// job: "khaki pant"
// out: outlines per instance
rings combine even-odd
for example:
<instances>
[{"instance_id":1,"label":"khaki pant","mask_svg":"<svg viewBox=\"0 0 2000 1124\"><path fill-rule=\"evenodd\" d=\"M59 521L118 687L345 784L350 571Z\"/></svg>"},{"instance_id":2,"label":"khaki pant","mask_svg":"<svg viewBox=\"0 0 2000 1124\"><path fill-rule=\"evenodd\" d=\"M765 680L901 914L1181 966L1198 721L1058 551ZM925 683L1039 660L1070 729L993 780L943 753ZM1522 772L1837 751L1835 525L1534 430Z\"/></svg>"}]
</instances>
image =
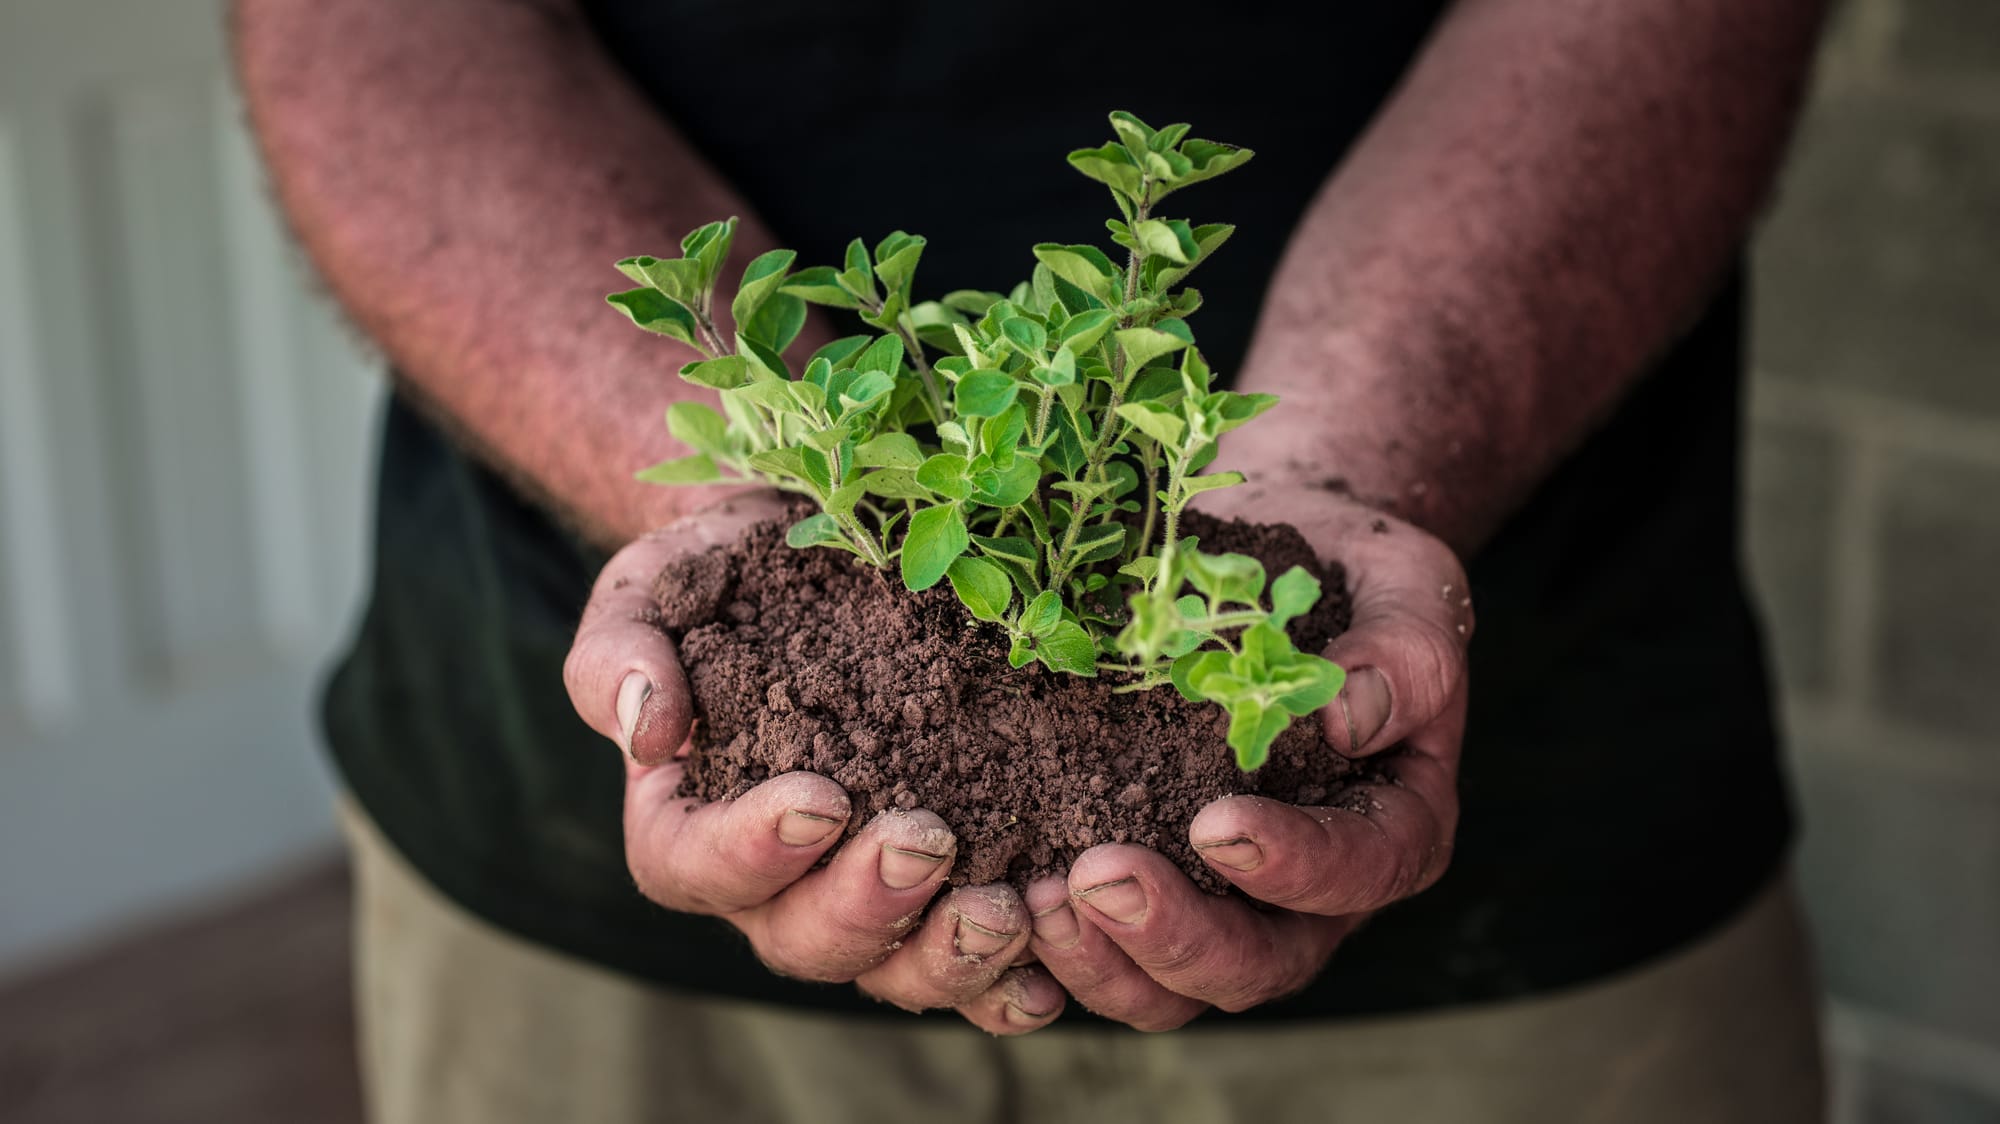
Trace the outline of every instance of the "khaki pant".
<instances>
[{"instance_id":1,"label":"khaki pant","mask_svg":"<svg viewBox=\"0 0 2000 1124\"><path fill-rule=\"evenodd\" d=\"M1815 999L1793 893L1783 882L1702 944L1607 981L1553 996L1446 1013L1282 1026L1210 1025L1162 1035L1056 1026L1021 1038L994 1039L968 1027L834 1016L664 991L524 942L485 924L438 895L351 809L346 819L355 856L362 1056L368 1101L375 1124L626 1124L643 1121L978 1122L1277 1122L1805 1124L1823 1119Z\"/></svg>"}]
</instances>

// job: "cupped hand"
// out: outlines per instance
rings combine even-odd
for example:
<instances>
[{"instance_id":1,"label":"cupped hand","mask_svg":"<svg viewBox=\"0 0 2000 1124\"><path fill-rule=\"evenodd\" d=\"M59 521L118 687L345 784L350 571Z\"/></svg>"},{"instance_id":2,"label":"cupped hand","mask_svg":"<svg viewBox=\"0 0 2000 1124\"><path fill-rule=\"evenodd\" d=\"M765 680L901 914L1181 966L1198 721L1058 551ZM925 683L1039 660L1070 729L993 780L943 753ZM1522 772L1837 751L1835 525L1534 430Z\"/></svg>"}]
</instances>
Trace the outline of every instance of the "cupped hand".
<instances>
[{"instance_id":1,"label":"cupped hand","mask_svg":"<svg viewBox=\"0 0 2000 1124\"><path fill-rule=\"evenodd\" d=\"M565 682L579 716L626 751L625 847L631 873L644 896L669 909L718 916L742 931L763 963L780 974L814 981L853 982L871 996L910 1009L951 1007L988 1032L1011 1035L1039 1028L1060 1014L1065 995L1043 968L1013 965L1030 940L1029 915L1017 892L1005 886L959 887L933 903L955 857L955 839L941 819L925 810L884 812L841 845L853 808L839 784L816 774L796 771L767 780L736 799L705 804L675 795L685 770L681 756L693 717L691 691L674 645L659 627L653 592L656 577L675 556L731 541L752 523L783 515L783 503L769 493L745 493L641 538L614 555L595 583L565 667Z\"/></svg>"},{"instance_id":2,"label":"cupped hand","mask_svg":"<svg viewBox=\"0 0 2000 1124\"><path fill-rule=\"evenodd\" d=\"M1132 845L1102 845L1082 854L1065 880L1045 879L1027 888L1035 935L1029 949L1080 1004L1102 1015L1147 1031L1177 1028L1211 1006L1237 1012L1300 990L1318 974L1338 944L1372 912L1431 886L1448 865L1458 813L1456 780L1467 702L1466 649L1474 626L1465 570L1448 546L1417 528L1345 496L1312 487L1262 491L1248 488L1226 508L1212 503L1211 513L1295 524L1322 557L1343 563L1353 601L1353 623L1323 653L1349 673L1341 695L1321 713L1328 750L1374 761L1394 782L1364 786L1340 807L1302 807L1253 796L1228 797L1207 805L1190 825L1190 841L1210 868L1271 909L1204 893L1163 855Z\"/></svg>"}]
</instances>

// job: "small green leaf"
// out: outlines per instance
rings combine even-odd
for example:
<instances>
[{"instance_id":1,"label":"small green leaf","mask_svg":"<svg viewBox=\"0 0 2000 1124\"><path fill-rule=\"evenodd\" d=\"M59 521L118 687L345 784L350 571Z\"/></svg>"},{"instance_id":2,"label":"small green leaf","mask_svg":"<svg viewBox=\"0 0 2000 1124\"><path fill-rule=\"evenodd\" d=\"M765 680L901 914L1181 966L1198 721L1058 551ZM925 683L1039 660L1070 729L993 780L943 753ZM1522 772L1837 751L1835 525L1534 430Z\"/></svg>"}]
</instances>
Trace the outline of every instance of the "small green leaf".
<instances>
[{"instance_id":1,"label":"small green leaf","mask_svg":"<svg viewBox=\"0 0 2000 1124\"><path fill-rule=\"evenodd\" d=\"M1134 229L1136 239L1146 254L1158 255L1179 264L1187 264L1199 249L1193 245L1191 235L1184 244L1179 232L1163 220L1150 219L1139 223ZM1184 222L1179 225L1182 231L1187 230Z\"/></svg>"},{"instance_id":2,"label":"small green leaf","mask_svg":"<svg viewBox=\"0 0 2000 1124\"><path fill-rule=\"evenodd\" d=\"M1017 669L1035 660L1035 654L1031 644L1025 637L1017 636L1013 638L1008 657L1009 666Z\"/></svg>"},{"instance_id":3,"label":"small green leaf","mask_svg":"<svg viewBox=\"0 0 2000 1124\"><path fill-rule=\"evenodd\" d=\"M1135 371L1153 359L1188 346L1190 341L1177 334L1154 327L1119 329L1115 334L1119 345L1126 353L1129 371Z\"/></svg>"},{"instance_id":4,"label":"small green leaf","mask_svg":"<svg viewBox=\"0 0 2000 1124\"><path fill-rule=\"evenodd\" d=\"M1041 475L1039 463L1024 456L1015 459L1009 468L997 472L991 483L977 488L973 496L987 506L1004 509L1013 507L1021 503L1034 493Z\"/></svg>"},{"instance_id":5,"label":"small green leaf","mask_svg":"<svg viewBox=\"0 0 2000 1124\"><path fill-rule=\"evenodd\" d=\"M780 292L772 295L764 301L747 323L739 322L739 335L774 352L781 352L792 343L802 329L807 317L807 303L795 295Z\"/></svg>"},{"instance_id":6,"label":"small green leaf","mask_svg":"<svg viewBox=\"0 0 2000 1124\"><path fill-rule=\"evenodd\" d=\"M1151 555L1145 555L1121 566L1118 572L1137 578L1142 582L1150 584L1158 571L1159 561L1158 557Z\"/></svg>"},{"instance_id":7,"label":"small green leaf","mask_svg":"<svg viewBox=\"0 0 2000 1124\"><path fill-rule=\"evenodd\" d=\"M892 499L909 499L929 501L933 498L933 493L916 482L914 471L903 468L884 468L864 475L859 482L867 493Z\"/></svg>"},{"instance_id":8,"label":"small green leaf","mask_svg":"<svg viewBox=\"0 0 2000 1124\"><path fill-rule=\"evenodd\" d=\"M1318 600L1322 591L1321 583L1309 572L1300 566L1292 566L1270 584L1271 609L1270 622L1276 627L1282 629L1293 619L1309 611Z\"/></svg>"},{"instance_id":9,"label":"small green leaf","mask_svg":"<svg viewBox=\"0 0 2000 1124\"><path fill-rule=\"evenodd\" d=\"M1183 480L1184 493L1191 496L1204 492L1242 484L1246 479L1241 473L1232 471L1199 476L1188 477Z\"/></svg>"},{"instance_id":10,"label":"small green leaf","mask_svg":"<svg viewBox=\"0 0 2000 1124\"><path fill-rule=\"evenodd\" d=\"M857 371L878 371L895 377L900 369L905 353L903 341L897 335L885 335L878 338L856 358L852 368Z\"/></svg>"},{"instance_id":11,"label":"small green leaf","mask_svg":"<svg viewBox=\"0 0 2000 1124\"><path fill-rule=\"evenodd\" d=\"M690 311L652 288L642 288L609 295L605 300L621 311L638 326L648 331L670 337L698 349L696 319Z\"/></svg>"},{"instance_id":12,"label":"small green leaf","mask_svg":"<svg viewBox=\"0 0 2000 1124\"><path fill-rule=\"evenodd\" d=\"M1167 449L1178 450L1185 435L1185 423L1178 414L1154 401L1123 403L1118 408L1115 414Z\"/></svg>"},{"instance_id":13,"label":"small green leaf","mask_svg":"<svg viewBox=\"0 0 2000 1124\"><path fill-rule=\"evenodd\" d=\"M1052 670L1088 677L1096 677L1097 645L1086 630L1076 622L1064 620L1057 623L1050 629L1036 638L1035 655Z\"/></svg>"},{"instance_id":14,"label":"small green leaf","mask_svg":"<svg viewBox=\"0 0 2000 1124\"><path fill-rule=\"evenodd\" d=\"M1071 152L1067 158L1068 162L1085 176L1105 184L1129 199L1136 201L1142 187L1142 174L1127 151L1120 145L1113 143L1094 149L1082 149Z\"/></svg>"},{"instance_id":15,"label":"small green leaf","mask_svg":"<svg viewBox=\"0 0 2000 1124\"><path fill-rule=\"evenodd\" d=\"M1098 248L1087 245L1064 245L1053 243L1035 245L1034 253L1038 261L1047 266L1052 273L1106 304L1115 306L1121 299L1122 278L1117 267Z\"/></svg>"},{"instance_id":16,"label":"small green leaf","mask_svg":"<svg viewBox=\"0 0 2000 1124\"><path fill-rule=\"evenodd\" d=\"M862 467L916 468L924 462L924 455L916 440L907 434L899 432L882 433L856 447L856 464Z\"/></svg>"},{"instance_id":17,"label":"small green leaf","mask_svg":"<svg viewBox=\"0 0 2000 1124\"><path fill-rule=\"evenodd\" d=\"M1323 658L1304 654L1296 654L1287 670L1295 674L1303 673L1310 677L1309 685L1281 697L1277 701L1285 710L1294 715L1308 714L1331 704L1344 685L1346 674L1343 668Z\"/></svg>"},{"instance_id":18,"label":"small green leaf","mask_svg":"<svg viewBox=\"0 0 2000 1124\"><path fill-rule=\"evenodd\" d=\"M680 377L692 384L720 390L730 390L744 386L748 378L748 364L742 356L732 355L690 363L679 370Z\"/></svg>"},{"instance_id":19,"label":"small green leaf","mask_svg":"<svg viewBox=\"0 0 2000 1124\"><path fill-rule=\"evenodd\" d=\"M1076 548L1076 565L1089 564L1117 556L1122 551L1127 529L1121 524L1111 523L1089 528L1080 533Z\"/></svg>"},{"instance_id":20,"label":"small green leaf","mask_svg":"<svg viewBox=\"0 0 2000 1124\"><path fill-rule=\"evenodd\" d=\"M846 545L848 541L833 516L824 511L809 516L792 525L787 532L785 543L791 548L801 548L836 543Z\"/></svg>"},{"instance_id":21,"label":"small green leaf","mask_svg":"<svg viewBox=\"0 0 2000 1124\"><path fill-rule=\"evenodd\" d=\"M1265 585L1265 572L1262 563L1253 557L1237 553L1209 554L1196 551L1187 557L1187 579L1210 600L1256 605Z\"/></svg>"},{"instance_id":22,"label":"small green leaf","mask_svg":"<svg viewBox=\"0 0 2000 1124\"><path fill-rule=\"evenodd\" d=\"M805 463L800 449L788 448L762 451L750 455L747 459L748 466L754 470L803 481L807 478Z\"/></svg>"},{"instance_id":23,"label":"small green leaf","mask_svg":"<svg viewBox=\"0 0 2000 1124\"><path fill-rule=\"evenodd\" d=\"M674 485L705 483L722 479L719 470L711 457L705 453L664 461L635 473L635 479L648 483Z\"/></svg>"},{"instance_id":24,"label":"small green leaf","mask_svg":"<svg viewBox=\"0 0 2000 1124\"><path fill-rule=\"evenodd\" d=\"M1116 322L1116 316L1108 310L1094 309L1077 313L1065 322L1059 334L1060 341L1078 355L1088 352Z\"/></svg>"},{"instance_id":25,"label":"small green leaf","mask_svg":"<svg viewBox=\"0 0 2000 1124\"><path fill-rule=\"evenodd\" d=\"M1000 325L1003 334L1010 342L1033 358L1040 356L1047 343L1046 330L1042 324L1024 317L1008 317Z\"/></svg>"},{"instance_id":26,"label":"small green leaf","mask_svg":"<svg viewBox=\"0 0 2000 1124\"><path fill-rule=\"evenodd\" d=\"M1184 654L1175 659L1170 674L1172 683L1185 699L1195 702L1211 701L1211 697L1203 691L1204 686L1209 677L1226 672L1230 656L1226 651L1209 650Z\"/></svg>"},{"instance_id":27,"label":"small green leaf","mask_svg":"<svg viewBox=\"0 0 2000 1124\"><path fill-rule=\"evenodd\" d=\"M1061 599L1056 590L1047 590L1040 594L1024 608L1017 622L1017 626L1028 635L1038 637L1049 633L1061 620Z\"/></svg>"},{"instance_id":28,"label":"small green leaf","mask_svg":"<svg viewBox=\"0 0 2000 1124\"><path fill-rule=\"evenodd\" d=\"M1006 411L1013 403L1020 386L1012 377L998 370L985 369L971 371L961 378L954 391L954 409L960 416L981 417L994 417ZM1009 324L1026 322L1012 319Z\"/></svg>"},{"instance_id":29,"label":"small green leaf","mask_svg":"<svg viewBox=\"0 0 2000 1124\"><path fill-rule=\"evenodd\" d=\"M794 251L786 249L775 249L760 255L746 266L736 295L731 304L731 317L740 328L750 320L767 299L777 292L796 256Z\"/></svg>"},{"instance_id":30,"label":"small green leaf","mask_svg":"<svg viewBox=\"0 0 2000 1124\"><path fill-rule=\"evenodd\" d=\"M695 450L713 456L726 455L727 443L727 424L724 418L713 409L702 403L682 401L671 404L666 413L666 424L671 435L677 440Z\"/></svg>"},{"instance_id":31,"label":"small green leaf","mask_svg":"<svg viewBox=\"0 0 2000 1124\"><path fill-rule=\"evenodd\" d=\"M832 267L820 266L799 271L785 281L779 290L815 304L853 310L861 307L859 300L838 284L836 271Z\"/></svg>"},{"instance_id":32,"label":"small green leaf","mask_svg":"<svg viewBox=\"0 0 2000 1124\"><path fill-rule=\"evenodd\" d=\"M1292 716L1280 707L1269 706L1256 699L1244 698L1227 707L1231 718L1226 741L1235 750L1238 767L1245 772L1254 771L1267 761L1270 746L1289 724Z\"/></svg>"},{"instance_id":33,"label":"small green leaf","mask_svg":"<svg viewBox=\"0 0 2000 1124\"><path fill-rule=\"evenodd\" d=\"M997 565L968 555L957 558L947 569L947 576L960 600L978 619L997 622L1003 619L1011 599L1012 587L1004 571Z\"/></svg>"},{"instance_id":34,"label":"small green leaf","mask_svg":"<svg viewBox=\"0 0 2000 1124\"><path fill-rule=\"evenodd\" d=\"M1001 537L991 537L972 535L972 543L990 557L1005 559L1032 570L1038 564L1038 553L1033 544L1025 539L1013 536Z\"/></svg>"},{"instance_id":35,"label":"small green leaf","mask_svg":"<svg viewBox=\"0 0 2000 1124\"><path fill-rule=\"evenodd\" d=\"M967 478L968 464L966 458L957 454L942 453L926 458L916 472L915 479L919 485L953 500L960 501L967 499L971 495L972 485Z\"/></svg>"},{"instance_id":36,"label":"small green leaf","mask_svg":"<svg viewBox=\"0 0 2000 1124\"><path fill-rule=\"evenodd\" d=\"M875 275L889 291L908 291L910 281L926 243L926 239L897 231L877 248L877 262L874 268ZM890 251L885 259L883 253L884 249Z\"/></svg>"},{"instance_id":37,"label":"small green leaf","mask_svg":"<svg viewBox=\"0 0 2000 1124\"><path fill-rule=\"evenodd\" d=\"M919 509L911 518L901 551L901 572L905 586L914 591L930 588L942 578L950 566L969 547L969 537L962 513L956 503Z\"/></svg>"}]
</instances>

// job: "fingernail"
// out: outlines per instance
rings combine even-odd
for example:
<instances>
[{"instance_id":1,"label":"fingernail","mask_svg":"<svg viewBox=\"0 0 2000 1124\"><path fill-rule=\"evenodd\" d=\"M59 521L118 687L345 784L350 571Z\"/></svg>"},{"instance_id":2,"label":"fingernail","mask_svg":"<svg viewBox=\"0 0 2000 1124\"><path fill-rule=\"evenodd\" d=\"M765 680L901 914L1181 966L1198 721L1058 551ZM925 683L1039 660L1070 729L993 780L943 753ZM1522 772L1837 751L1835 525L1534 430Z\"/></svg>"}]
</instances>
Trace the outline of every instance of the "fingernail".
<instances>
[{"instance_id":1,"label":"fingernail","mask_svg":"<svg viewBox=\"0 0 2000 1124\"><path fill-rule=\"evenodd\" d=\"M1126 924L1135 924L1144 919L1147 909L1147 902L1143 888L1135 877L1128 877L1088 888L1077 892L1076 896L1115 921Z\"/></svg>"},{"instance_id":2,"label":"fingernail","mask_svg":"<svg viewBox=\"0 0 2000 1124\"><path fill-rule=\"evenodd\" d=\"M983 926L961 916L956 923L955 946L960 955L981 959L994 955L1009 945L1017 934L1000 932Z\"/></svg>"},{"instance_id":3,"label":"fingernail","mask_svg":"<svg viewBox=\"0 0 2000 1124\"><path fill-rule=\"evenodd\" d=\"M783 843L793 846L808 846L822 842L842 826L843 820L794 809L787 812L778 822L778 835Z\"/></svg>"},{"instance_id":4,"label":"fingernail","mask_svg":"<svg viewBox=\"0 0 2000 1124\"><path fill-rule=\"evenodd\" d=\"M631 671L621 682L616 703L616 710L620 731L620 748L629 755L631 751L632 742L642 707L652 691L652 684L643 671Z\"/></svg>"},{"instance_id":5,"label":"fingernail","mask_svg":"<svg viewBox=\"0 0 2000 1124\"><path fill-rule=\"evenodd\" d=\"M892 889L901 890L912 888L926 881L944 861L945 856L887 845L883 845L881 852L879 871L882 882Z\"/></svg>"},{"instance_id":6,"label":"fingernail","mask_svg":"<svg viewBox=\"0 0 2000 1124\"><path fill-rule=\"evenodd\" d=\"M1372 666L1351 670L1338 696L1349 736L1348 752L1361 753L1388 722L1392 706L1390 688L1385 676Z\"/></svg>"},{"instance_id":7,"label":"fingernail","mask_svg":"<svg viewBox=\"0 0 2000 1124\"><path fill-rule=\"evenodd\" d=\"M1033 915L1032 922L1036 938L1056 948L1067 949L1076 943L1080 934L1078 922L1070 905L1065 901Z\"/></svg>"},{"instance_id":8,"label":"fingernail","mask_svg":"<svg viewBox=\"0 0 2000 1124\"><path fill-rule=\"evenodd\" d=\"M1018 1026L1034 1026L1041 1023L1048 1017L1046 1012L1040 1013L1031 1012L1009 1001L1004 1007L1004 1017L1008 1023Z\"/></svg>"},{"instance_id":9,"label":"fingernail","mask_svg":"<svg viewBox=\"0 0 2000 1124\"><path fill-rule=\"evenodd\" d=\"M1239 871L1251 871L1261 864L1264 857L1260 847L1253 841L1244 836L1207 843L1195 844L1196 850L1205 860Z\"/></svg>"}]
</instances>

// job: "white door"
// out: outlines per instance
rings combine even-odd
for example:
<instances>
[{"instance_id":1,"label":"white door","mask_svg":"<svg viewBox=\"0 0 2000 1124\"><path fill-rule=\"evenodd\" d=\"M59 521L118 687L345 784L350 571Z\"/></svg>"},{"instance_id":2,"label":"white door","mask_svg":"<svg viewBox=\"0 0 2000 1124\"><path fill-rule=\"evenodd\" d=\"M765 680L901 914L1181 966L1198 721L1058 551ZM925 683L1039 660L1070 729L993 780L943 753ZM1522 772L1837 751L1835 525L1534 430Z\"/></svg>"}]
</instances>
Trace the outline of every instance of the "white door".
<instances>
[{"instance_id":1,"label":"white door","mask_svg":"<svg viewBox=\"0 0 2000 1124\"><path fill-rule=\"evenodd\" d=\"M163 906L188 902L291 860L332 838L328 785L318 762L311 708L324 659L348 627L362 579L368 455L379 379L308 285L267 203L226 71L221 0L0 0L0 972Z\"/></svg>"}]
</instances>

